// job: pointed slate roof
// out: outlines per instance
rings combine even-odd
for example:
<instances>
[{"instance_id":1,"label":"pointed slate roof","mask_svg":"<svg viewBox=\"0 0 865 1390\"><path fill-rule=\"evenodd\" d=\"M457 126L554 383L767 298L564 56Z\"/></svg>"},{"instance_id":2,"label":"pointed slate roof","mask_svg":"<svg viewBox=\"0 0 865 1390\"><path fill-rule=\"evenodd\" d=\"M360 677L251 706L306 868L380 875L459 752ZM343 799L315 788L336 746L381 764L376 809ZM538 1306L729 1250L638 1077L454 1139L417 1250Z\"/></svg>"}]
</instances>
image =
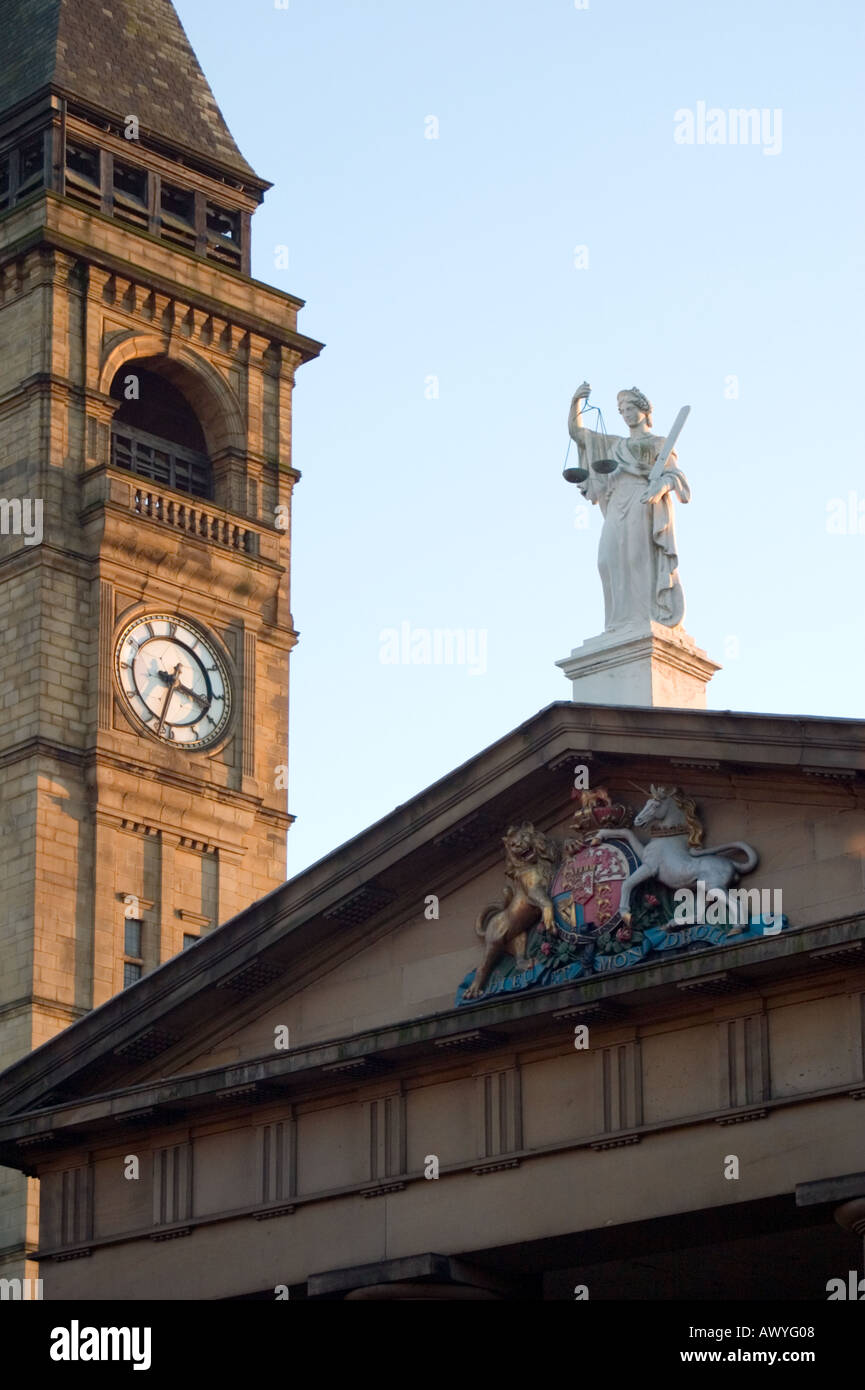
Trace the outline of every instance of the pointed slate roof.
<instances>
[{"instance_id":1,"label":"pointed slate roof","mask_svg":"<svg viewBox=\"0 0 865 1390\"><path fill-rule=\"evenodd\" d=\"M142 132L247 177L257 177L234 141L170 0L0 0L0 27L4 51L0 64L0 115L45 88L121 119L133 113L139 116Z\"/></svg>"}]
</instances>

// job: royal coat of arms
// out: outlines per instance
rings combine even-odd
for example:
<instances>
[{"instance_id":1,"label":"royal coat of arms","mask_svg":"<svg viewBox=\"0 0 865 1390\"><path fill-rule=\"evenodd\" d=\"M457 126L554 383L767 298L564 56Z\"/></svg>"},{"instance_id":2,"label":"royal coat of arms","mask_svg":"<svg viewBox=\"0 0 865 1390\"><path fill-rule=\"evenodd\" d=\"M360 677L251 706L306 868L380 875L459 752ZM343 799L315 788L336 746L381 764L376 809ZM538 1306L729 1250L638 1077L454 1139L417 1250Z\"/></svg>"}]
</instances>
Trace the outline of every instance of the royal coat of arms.
<instances>
[{"instance_id":1,"label":"royal coat of arms","mask_svg":"<svg viewBox=\"0 0 865 1390\"><path fill-rule=\"evenodd\" d=\"M775 935L788 923L781 913L750 909L741 916L735 884L759 863L755 849L740 841L705 849L702 845L703 830L694 803L674 788L652 787L647 803L636 816L601 788L583 793L567 839L560 845L528 823L510 829L504 837L507 883L503 902L483 910L475 927L485 946L482 964L459 985L457 1004L538 984L557 985L587 974L638 965L649 953L722 944L728 937ZM681 899L690 895L700 910L681 911ZM705 912L706 900L713 895L714 916ZM648 833L648 843L638 839L637 830ZM740 893L750 902L757 890Z\"/></svg>"}]
</instances>

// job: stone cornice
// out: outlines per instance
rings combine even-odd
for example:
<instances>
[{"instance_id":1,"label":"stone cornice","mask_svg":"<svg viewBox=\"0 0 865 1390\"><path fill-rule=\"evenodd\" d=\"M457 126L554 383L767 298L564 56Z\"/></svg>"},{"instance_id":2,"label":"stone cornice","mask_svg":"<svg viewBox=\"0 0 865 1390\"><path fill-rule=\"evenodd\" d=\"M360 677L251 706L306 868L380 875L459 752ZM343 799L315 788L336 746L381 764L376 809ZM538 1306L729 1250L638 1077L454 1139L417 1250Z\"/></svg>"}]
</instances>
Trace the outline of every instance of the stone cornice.
<instances>
[{"instance_id":1,"label":"stone cornice","mask_svg":"<svg viewBox=\"0 0 865 1390\"><path fill-rule=\"evenodd\" d=\"M61 572L68 572L70 565L81 578L89 578L93 568L98 562L98 556L89 557L68 548L54 545L44 540L40 545L27 546L23 545L17 550L0 558L0 565L6 572L4 578L38 566L52 567Z\"/></svg>"},{"instance_id":2,"label":"stone cornice","mask_svg":"<svg viewBox=\"0 0 865 1390\"><path fill-rule=\"evenodd\" d=\"M717 972L721 957L725 971L742 972L744 985L760 995L769 983L783 985L810 977L812 951L832 940L865 940L865 914L738 946L724 946L690 958L554 988L457 1009L226 1066L117 1088L69 1102L24 1111L0 1121L0 1161L15 1167L16 1144L45 1142L59 1148L80 1142L82 1132L116 1131L143 1110L153 1111L153 1124L161 1112L167 1125L181 1111L185 1125L204 1121L223 1106L226 1097L241 1094L245 1104L266 1107L296 1099L341 1092L357 1084L351 1069L365 1063L363 1077L384 1071L421 1073L461 1063L448 1048L482 1023L482 1050L515 1052L561 1033L561 1013L577 1007L580 995L597 999L626 997L629 1023L636 1024L648 1013L656 1014L674 1001L677 1013L681 1008L677 988L681 980ZM166 1032L158 1043L143 1048L153 1029L135 1034L119 1049L134 1057L140 1043L143 1057L164 1054L176 1036ZM824 1092L853 1097L854 1087L847 1081ZM784 1097L760 1103L765 1111L785 1104L790 1098ZM728 1121L733 1111L711 1112ZM49 1068L47 1086L56 1082L54 1070ZM110 1008L104 1004L90 1019Z\"/></svg>"},{"instance_id":3,"label":"stone cornice","mask_svg":"<svg viewBox=\"0 0 865 1390\"><path fill-rule=\"evenodd\" d=\"M83 749L73 749L48 739L36 736L15 743L0 752L0 768L4 768L31 757L42 756L73 765L80 768L86 765L87 755Z\"/></svg>"},{"instance_id":4,"label":"stone cornice","mask_svg":"<svg viewBox=\"0 0 865 1390\"><path fill-rule=\"evenodd\" d=\"M38 995L28 995L0 1004L0 1017L20 1010L43 1009L64 1017L71 1023L87 1014L90 1009L80 1006L72 1005Z\"/></svg>"},{"instance_id":5,"label":"stone cornice","mask_svg":"<svg viewBox=\"0 0 865 1390\"><path fill-rule=\"evenodd\" d=\"M322 343L285 326L279 317L279 311L288 304L294 314L305 302L274 287L170 245L142 230L136 230L136 239L159 250L159 260L168 268L164 273L129 260L101 247L80 240L53 223L61 221L67 205L65 200L48 190L42 190L43 200L23 205L16 212L37 209L43 215L30 218L30 224L17 240L4 246L0 236L0 264L44 245L63 251L105 271L163 294L171 301L227 321L243 330L271 340L297 353L300 363L314 359L325 347ZM258 314L232 298L220 298L189 283L184 271L191 263L200 273L202 269L227 289L236 286L238 301L243 298L243 290L254 289L258 298L267 303L273 318ZM119 225L114 219L94 210L88 214L92 222L116 233Z\"/></svg>"},{"instance_id":6,"label":"stone cornice","mask_svg":"<svg viewBox=\"0 0 865 1390\"><path fill-rule=\"evenodd\" d=\"M131 775L138 779L168 785L202 798L249 811L253 814L259 814L263 808L262 797L204 781L194 776L109 750L90 747L86 754L87 766L95 768L108 768ZM273 815L278 817L284 814L274 810ZM289 821L289 817L285 815L284 820Z\"/></svg>"},{"instance_id":7,"label":"stone cornice","mask_svg":"<svg viewBox=\"0 0 865 1390\"><path fill-rule=\"evenodd\" d=\"M0 753L0 769L33 756L42 756L83 768L109 768L144 781L157 782L191 793L198 799L207 800L246 811L251 817L267 821L279 829L288 830L296 818L291 814L266 805L260 796L213 784L196 777L93 746L82 749L70 748L52 740L34 737L15 744ZM127 818L107 811L97 811L95 815L96 820L120 828ZM169 824L150 822L149 827L155 834L164 829L182 833ZM213 846L236 850L238 844L218 841Z\"/></svg>"}]
</instances>

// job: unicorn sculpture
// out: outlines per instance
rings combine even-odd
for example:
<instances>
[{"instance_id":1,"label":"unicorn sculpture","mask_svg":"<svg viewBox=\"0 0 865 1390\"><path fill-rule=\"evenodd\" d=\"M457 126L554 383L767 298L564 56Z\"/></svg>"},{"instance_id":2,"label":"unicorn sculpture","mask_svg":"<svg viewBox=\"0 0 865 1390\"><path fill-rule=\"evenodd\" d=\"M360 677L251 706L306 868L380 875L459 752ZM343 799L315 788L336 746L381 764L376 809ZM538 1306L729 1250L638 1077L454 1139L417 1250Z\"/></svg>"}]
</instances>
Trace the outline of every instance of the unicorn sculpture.
<instances>
[{"instance_id":1,"label":"unicorn sculpture","mask_svg":"<svg viewBox=\"0 0 865 1390\"><path fill-rule=\"evenodd\" d=\"M625 924L631 921L630 903L633 889L650 878L656 878L670 889L691 888L701 881L707 890L720 890L728 904L727 892L745 874L752 872L759 862L758 853L746 842L733 842L702 849L703 829L693 801L683 796L678 788L657 787L652 785L648 794L649 799L633 821L634 827L647 829L651 839L644 846L631 829L620 827L597 830L591 843L610 838L624 839L628 842L640 863L622 885L619 913ZM727 935L739 935L745 928L735 911L729 915L734 919ZM731 855L742 856L742 862L736 862Z\"/></svg>"}]
</instances>

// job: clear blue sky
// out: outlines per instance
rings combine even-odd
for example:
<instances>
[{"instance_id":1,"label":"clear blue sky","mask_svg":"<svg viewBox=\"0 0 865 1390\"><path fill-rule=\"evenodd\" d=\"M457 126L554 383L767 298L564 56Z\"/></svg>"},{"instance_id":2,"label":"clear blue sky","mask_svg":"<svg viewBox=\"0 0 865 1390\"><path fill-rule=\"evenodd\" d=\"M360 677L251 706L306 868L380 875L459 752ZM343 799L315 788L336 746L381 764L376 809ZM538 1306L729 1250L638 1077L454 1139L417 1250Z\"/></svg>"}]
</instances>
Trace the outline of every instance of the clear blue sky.
<instances>
[{"instance_id":1,"label":"clear blue sky","mask_svg":"<svg viewBox=\"0 0 865 1390\"><path fill-rule=\"evenodd\" d=\"M571 689L553 662L604 627L596 554L601 517L593 508L587 529L575 527L576 490L561 480L570 394L587 377L612 429L618 388L638 384L655 402L655 430L665 433L682 403L693 408L678 450L694 499L676 513L687 630L724 668L708 690L711 708L831 715L865 714L865 534L826 530L833 498L865 508L861 414L863 391L863 153L865 14L858 0L592 1L585 11L566 0L292 0L284 11L265 0L177 0L177 8L241 149L274 187L254 220L253 274L307 299L300 326L328 344L321 358L297 375L294 461L303 474L294 505L293 610L302 639L292 658L289 874L298 871ZM697 106L781 110L781 148L676 143L674 114ZM381 663L381 631L400 626L486 633L486 668ZM274 247L289 247L289 269L275 269ZM588 269L574 268L574 247L588 247ZM426 117L438 118L439 139L425 139ZM428 376L439 378L438 399L426 398Z\"/></svg>"}]
</instances>

